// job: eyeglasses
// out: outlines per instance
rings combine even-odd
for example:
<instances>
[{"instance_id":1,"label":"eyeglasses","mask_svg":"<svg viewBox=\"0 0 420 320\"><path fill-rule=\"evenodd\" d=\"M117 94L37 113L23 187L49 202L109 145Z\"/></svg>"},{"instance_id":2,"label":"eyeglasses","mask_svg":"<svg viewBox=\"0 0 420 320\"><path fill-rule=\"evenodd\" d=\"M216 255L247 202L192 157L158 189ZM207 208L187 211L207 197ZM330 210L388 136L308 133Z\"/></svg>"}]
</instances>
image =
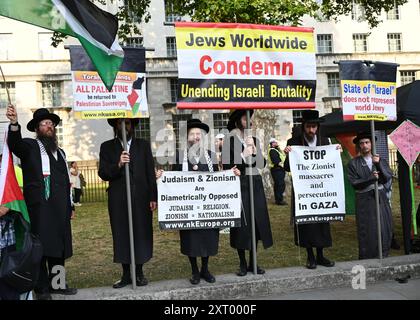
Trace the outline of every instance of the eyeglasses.
<instances>
[{"instance_id":1,"label":"eyeglasses","mask_svg":"<svg viewBox=\"0 0 420 320\"><path fill-rule=\"evenodd\" d=\"M50 120L47 120L39 122L39 126L51 126L55 127L55 123Z\"/></svg>"}]
</instances>

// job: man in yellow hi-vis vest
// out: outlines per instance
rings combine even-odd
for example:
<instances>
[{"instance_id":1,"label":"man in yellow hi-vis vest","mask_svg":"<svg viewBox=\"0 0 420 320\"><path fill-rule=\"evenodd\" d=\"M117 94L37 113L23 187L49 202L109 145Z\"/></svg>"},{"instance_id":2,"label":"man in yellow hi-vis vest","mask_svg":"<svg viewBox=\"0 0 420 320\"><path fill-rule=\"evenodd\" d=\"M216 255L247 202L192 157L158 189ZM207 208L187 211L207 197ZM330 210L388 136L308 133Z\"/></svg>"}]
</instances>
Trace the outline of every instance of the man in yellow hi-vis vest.
<instances>
[{"instance_id":1,"label":"man in yellow hi-vis vest","mask_svg":"<svg viewBox=\"0 0 420 320\"><path fill-rule=\"evenodd\" d=\"M285 171L283 165L285 157L284 153L280 149L277 140L272 137L269 142L269 149L268 156L271 174L274 181L274 187L275 201L277 205L287 205L283 198L283 194L285 190Z\"/></svg>"}]
</instances>

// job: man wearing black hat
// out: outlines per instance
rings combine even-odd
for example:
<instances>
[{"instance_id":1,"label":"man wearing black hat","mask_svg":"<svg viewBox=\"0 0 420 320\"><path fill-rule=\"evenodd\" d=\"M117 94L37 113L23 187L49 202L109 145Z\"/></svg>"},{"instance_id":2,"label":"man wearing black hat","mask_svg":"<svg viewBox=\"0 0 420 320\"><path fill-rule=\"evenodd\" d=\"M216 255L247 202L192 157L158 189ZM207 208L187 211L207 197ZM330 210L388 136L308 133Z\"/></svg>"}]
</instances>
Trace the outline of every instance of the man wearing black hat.
<instances>
[{"instance_id":1,"label":"man wearing black hat","mask_svg":"<svg viewBox=\"0 0 420 320\"><path fill-rule=\"evenodd\" d=\"M27 125L28 130L36 133L36 139L26 138L22 139L20 126L17 120L17 113L14 106L9 105L6 115L10 121L8 137L8 144L11 151L21 160L23 175L23 191L31 222L31 231L39 237L42 244L44 257L41 262L39 279L35 289L37 299L51 299L50 293L57 293L69 295L78 293L76 289L72 288L59 289L51 287L51 281L54 276L52 269L55 265L64 266L64 261L72 256L72 240L70 219L74 216L74 208L71 197L69 173L64 151L58 147L55 127L59 124L61 118L44 108L37 109L33 114L33 118Z\"/></svg>"},{"instance_id":2,"label":"man wearing black hat","mask_svg":"<svg viewBox=\"0 0 420 320\"><path fill-rule=\"evenodd\" d=\"M329 222L326 223L314 223L298 225L294 223L294 230L295 242L296 245L307 249L307 268L314 269L319 265L330 267L334 266L334 263L323 256L323 249L332 246L332 241ZM287 141L287 146L284 151L287 155L284 166L286 171L290 172L290 166L288 154L292 149L294 145L299 146L307 146L314 147L318 146L329 145L330 143L328 139L320 135L320 120L318 111L314 110L304 110L302 113L302 123L301 132L295 131L295 135ZM294 203L294 199L292 199L291 204L292 218L294 222L295 210ZM316 248L317 256L314 255L313 248ZM294 196L292 191L292 197Z\"/></svg>"},{"instance_id":3,"label":"man wearing black hat","mask_svg":"<svg viewBox=\"0 0 420 320\"><path fill-rule=\"evenodd\" d=\"M214 283L216 281L214 276L210 272L208 267L209 257L217 255L218 251L219 237L219 229L195 229L191 230L180 230L180 237L181 253L188 256L192 271L192 275L190 282L195 285L199 283L201 278L210 283ZM179 150L177 153L177 163L172 166L172 171L179 171L214 172L219 170L219 167L216 156L212 151L204 149L203 141L204 136L209 132L209 126L197 119L191 119L187 121L187 146L185 150ZM201 257L201 270L199 271L197 261L197 257ZM236 175L240 174L237 170Z\"/></svg>"},{"instance_id":4,"label":"man wearing black hat","mask_svg":"<svg viewBox=\"0 0 420 320\"><path fill-rule=\"evenodd\" d=\"M153 248L152 212L157 208L157 190L154 163L150 143L145 140L134 137L134 129L140 119L108 119L108 123L114 128L114 138L103 143L100 148L99 176L105 181L109 181L108 196L108 208L113 238L114 258L114 263L121 263L123 271L121 279L114 284L113 288L118 289L132 283L130 272L130 253L129 230L125 172L124 165L129 162L132 202L132 210L136 272L136 286L146 286L148 282L143 272L143 264L152 259ZM128 152L123 150L122 124L125 120Z\"/></svg>"},{"instance_id":5,"label":"man wearing black hat","mask_svg":"<svg viewBox=\"0 0 420 320\"><path fill-rule=\"evenodd\" d=\"M391 210L384 186L392 177L392 172L387 162L377 155L372 155L372 137L370 133L359 133L353 141L360 155L351 160L348 165L348 176L349 180L356 192L356 220L358 233L359 249L359 259L369 259L378 257L378 237L376 207L375 194L375 181L379 182L379 198L381 222L382 253L384 257L388 256L392 240L392 215Z\"/></svg>"},{"instance_id":6,"label":"man wearing black hat","mask_svg":"<svg viewBox=\"0 0 420 320\"><path fill-rule=\"evenodd\" d=\"M258 170L264 168L266 163L261 151L259 140L252 136L246 129L247 119L246 110L242 109L237 109L231 113L227 127L230 132L229 136L225 140L223 147L222 154L223 168L227 169L237 166L241 173L240 181L243 212L241 216L241 227L231 228L230 235L230 244L232 248L236 249L239 257L239 269L237 273L238 276L244 276L249 272L254 272L253 268L251 216L250 190L249 175L253 174L254 212L255 227L257 244L261 241L265 249L269 248L273 245L273 241L269 216L262 178ZM256 274L264 274L265 270L257 266ZM245 250L249 250L249 260L247 265ZM250 116L253 116L253 110L250 110ZM249 168L249 162L253 163ZM252 120L250 124L252 127Z\"/></svg>"}]
</instances>

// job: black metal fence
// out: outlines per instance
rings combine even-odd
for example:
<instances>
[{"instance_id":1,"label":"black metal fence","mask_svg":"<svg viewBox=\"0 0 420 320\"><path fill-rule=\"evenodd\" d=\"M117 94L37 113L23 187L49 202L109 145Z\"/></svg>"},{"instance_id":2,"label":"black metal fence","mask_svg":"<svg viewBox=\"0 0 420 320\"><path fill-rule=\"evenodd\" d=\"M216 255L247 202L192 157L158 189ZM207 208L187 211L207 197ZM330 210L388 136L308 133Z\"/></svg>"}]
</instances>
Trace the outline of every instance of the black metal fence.
<instances>
[{"instance_id":1,"label":"black metal fence","mask_svg":"<svg viewBox=\"0 0 420 320\"><path fill-rule=\"evenodd\" d=\"M83 162L79 162L79 169L84 178L86 182L86 185L83 189L83 194L80 202L96 202L107 201L107 194L106 190L109 184L98 177L98 162L91 162L87 165L83 165ZM399 176L398 175L397 156L397 150L389 150L389 163L390 167L393 172L395 177ZM165 171L169 168L164 167Z\"/></svg>"},{"instance_id":2,"label":"black metal fence","mask_svg":"<svg viewBox=\"0 0 420 320\"><path fill-rule=\"evenodd\" d=\"M398 177L398 168L397 157L397 153L398 151L394 149L390 149L389 152L389 165L391 169L393 172L394 177Z\"/></svg>"},{"instance_id":3,"label":"black metal fence","mask_svg":"<svg viewBox=\"0 0 420 320\"><path fill-rule=\"evenodd\" d=\"M108 186L108 182L103 181L98 175L98 168L94 166L86 166L88 167L79 166L79 170L85 180L86 184L82 189L82 193L81 202L99 202L107 200L107 194L106 190Z\"/></svg>"}]
</instances>

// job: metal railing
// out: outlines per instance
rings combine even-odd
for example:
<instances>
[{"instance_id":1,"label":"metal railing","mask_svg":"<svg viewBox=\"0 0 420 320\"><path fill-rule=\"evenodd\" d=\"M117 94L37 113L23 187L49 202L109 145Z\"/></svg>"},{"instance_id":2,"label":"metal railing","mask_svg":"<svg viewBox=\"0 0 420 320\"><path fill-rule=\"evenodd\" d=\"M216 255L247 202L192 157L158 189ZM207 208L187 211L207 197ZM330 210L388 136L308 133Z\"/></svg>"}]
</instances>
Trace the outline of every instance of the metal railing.
<instances>
[{"instance_id":1,"label":"metal railing","mask_svg":"<svg viewBox=\"0 0 420 320\"><path fill-rule=\"evenodd\" d=\"M392 170L394 177L398 177L398 170L397 153L398 151L395 149L389 149L389 165L391 170Z\"/></svg>"},{"instance_id":2,"label":"metal railing","mask_svg":"<svg viewBox=\"0 0 420 320\"><path fill-rule=\"evenodd\" d=\"M86 182L86 185L83 189L83 194L80 202L96 202L107 201L107 194L106 190L108 186L108 182L102 180L98 175L98 163L91 163L85 166L80 161L79 169L83 176ZM397 150L389 149L389 164L392 171L395 177L399 176L398 175ZM168 166L162 166L160 165L156 168L161 168L166 170L170 170Z\"/></svg>"},{"instance_id":3,"label":"metal railing","mask_svg":"<svg viewBox=\"0 0 420 320\"><path fill-rule=\"evenodd\" d=\"M107 194L106 190L108 186L108 182L102 180L98 175L98 168L92 167L91 166L87 167L79 167L79 172L83 175L86 185L82 189L82 193L81 202L96 202L107 201Z\"/></svg>"}]
</instances>

